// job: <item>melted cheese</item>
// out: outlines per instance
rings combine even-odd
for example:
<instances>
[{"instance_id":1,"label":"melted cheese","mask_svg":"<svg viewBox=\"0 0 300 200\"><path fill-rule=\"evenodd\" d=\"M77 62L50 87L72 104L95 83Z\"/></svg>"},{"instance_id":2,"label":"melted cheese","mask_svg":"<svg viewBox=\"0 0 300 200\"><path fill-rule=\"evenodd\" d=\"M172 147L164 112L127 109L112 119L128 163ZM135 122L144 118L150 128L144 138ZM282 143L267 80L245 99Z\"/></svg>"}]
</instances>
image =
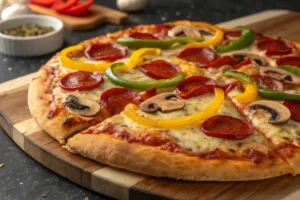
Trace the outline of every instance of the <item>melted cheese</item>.
<instances>
[{"instance_id":1,"label":"melted cheese","mask_svg":"<svg viewBox=\"0 0 300 200\"><path fill-rule=\"evenodd\" d=\"M255 127L263 133L269 138L276 144L278 144L283 142L287 140L291 142L294 142L294 144L298 145L296 141L300 139L300 124L297 122L291 119L286 123L281 125L272 124L268 123L269 117L270 119L270 114L266 112L260 111L249 110L248 108L243 111L245 115L249 117L249 118L252 122L253 126Z\"/></svg>"},{"instance_id":2,"label":"melted cheese","mask_svg":"<svg viewBox=\"0 0 300 200\"><path fill-rule=\"evenodd\" d=\"M242 140L234 140L224 139L212 137L206 135L201 131L200 126L193 126L189 127L176 129L171 129L167 131L167 134L176 140L181 147L190 151L197 152L207 152L215 150L218 148L225 151L236 151L241 150L241 146L250 145L255 145L262 149L267 148L263 145L265 140L261 135L255 133L248 137ZM152 119L167 119L181 117L193 114L199 112L209 105L213 101L214 95L204 95L202 96L193 98L186 100L186 105L184 109L169 113L162 113L158 112L154 114L150 114L140 111L140 115L141 114ZM128 118L122 113L114 117L113 117L111 121L115 126L126 127L130 130L132 130L133 134L138 134L144 131L133 131L136 130L149 130L149 127L144 126L139 124ZM219 115L227 115L232 116L237 118L241 118L241 116L231 103L227 99L218 112ZM162 130L164 129L152 128L150 130Z\"/></svg>"},{"instance_id":3,"label":"melted cheese","mask_svg":"<svg viewBox=\"0 0 300 200\"><path fill-rule=\"evenodd\" d=\"M276 144L282 143L283 142L287 140L291 142L294 142L294 144L298 145L297 140L299 140L300 138L300 123L290 119L287 123L279 125L267 123L270 117L270 114L261 110L256 111L250 109L246 107L242 112L250 119L254 127L261 131L265 136L269 138ZM228 95L238 107L243 108L243 105L237 102L237 101L232 97L241 92L237 89L230 91Z\"/></svg>"}]
</instances>

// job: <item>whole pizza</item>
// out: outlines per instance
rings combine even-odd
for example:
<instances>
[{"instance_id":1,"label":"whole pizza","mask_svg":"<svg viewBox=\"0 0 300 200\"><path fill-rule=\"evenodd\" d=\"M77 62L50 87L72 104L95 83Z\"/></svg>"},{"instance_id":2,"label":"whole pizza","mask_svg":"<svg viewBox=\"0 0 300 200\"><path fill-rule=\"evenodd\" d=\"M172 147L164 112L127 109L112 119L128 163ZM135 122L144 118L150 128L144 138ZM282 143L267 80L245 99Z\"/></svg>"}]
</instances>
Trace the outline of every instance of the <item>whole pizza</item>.
<instances>
[{"instance_id":1,"label":"whole pizza","mask_svg":"<svg viewBox=\"0 0 300 200\"><path fill-rule=\"evenodd\" d=\"M66 48L55 56L40 69L36 78L31 82L29 90L29 108L36 121L47 133L57 140L69 151L108 165L153 176L198 181L232 181L264 179L289 174L295 175L300 173L300 64L299 43L263 35L245 27L230 30L221 28L204 22L178 21L169 23L156 25L143 25L112 33L85 41L78 45Z\"/></svg>"}]
</instances>

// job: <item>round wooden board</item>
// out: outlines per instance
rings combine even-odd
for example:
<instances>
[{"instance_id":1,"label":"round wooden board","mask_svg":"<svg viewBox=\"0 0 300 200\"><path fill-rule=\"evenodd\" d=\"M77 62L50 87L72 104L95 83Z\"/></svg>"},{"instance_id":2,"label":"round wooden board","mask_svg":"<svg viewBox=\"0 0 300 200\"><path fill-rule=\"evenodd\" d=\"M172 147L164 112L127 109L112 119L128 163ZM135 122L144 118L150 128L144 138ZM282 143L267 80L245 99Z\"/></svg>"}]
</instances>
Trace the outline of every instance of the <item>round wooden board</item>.
<instances>
[{"instance_id":1,"label":"round wooden board","mask_svg":"<svg viewBox=\"0 0 300 200\"><path fill-rule=\"evenodd\" d=\"M260 181L236 182L197 182L179 181L168 179L152 177L123 170L104 165L71 153L66 150L57 142L43 131L36 123L31 116L27 104L27 91L31 79L35 77L35 74L28 75L2 84L0 84L0 124L6 132L16 144L32 157L43 165L75 183L105 195L118 199L151 199L153 198L160 199L250 199L300 199L300 184L294 184L300 182L300 176L286 176ZM268 11L220 24L218 25L230 28L240 25L244 25L250 27L259 32L275 36L279 35L286 39L300 40L300 30L297 26L300 22L300 14L282 10Z\"/></svg>"}]
</instances>

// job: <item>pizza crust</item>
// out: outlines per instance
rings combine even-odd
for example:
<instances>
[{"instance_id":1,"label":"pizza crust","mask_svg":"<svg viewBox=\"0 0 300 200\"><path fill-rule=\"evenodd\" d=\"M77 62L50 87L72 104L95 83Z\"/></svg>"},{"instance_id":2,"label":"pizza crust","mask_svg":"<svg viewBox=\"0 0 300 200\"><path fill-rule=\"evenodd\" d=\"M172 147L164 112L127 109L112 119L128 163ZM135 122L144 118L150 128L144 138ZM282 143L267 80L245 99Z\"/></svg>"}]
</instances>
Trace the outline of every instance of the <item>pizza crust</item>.
<instances>
[{"instance_id":1,"label":"pizza crust","mask_svg":"<svg viewBox=\"0 0 300 200\"><path fill-rule=\"evenodd\" d=\"M47 116L50 110L49 106L50 106L47 95L50 95L45 92L47 89L47 81L49 81L50 71L50 65L57 61L57 56L55 56L44 66L39 70L36 77L31 82L28 93L28 103L29 109L33 117L40 127L44 130L51 136L62 144L64 144L66 139L71 136L75 133L80 131L91 126L91 125L88 121L77 124L73 126L65 127L61 124L64 118L56 118L48 119Z\"/></svg>"},{"instance_id":2,"label":"pizza crust","mask_svg":"<svg viewBox=\"0 0 300 200\"><path fill-rule=\"evenodd\" d=\"M262 163L256 164L246 160L207 159L194 156L189 156L185 154L166 151L155 147L131 143L115 138L108 134L101 134L97 135L87 134L78 134L68 140L67 148L72 150L72 152L80 154L84 156L105 164L116 167L136 172L159 177L167 177L171 178L195 181L235 181L258 180L284 175L292 172L290 166L277 156L274 160L268 160Z\"/></svg>"}]
</instances>

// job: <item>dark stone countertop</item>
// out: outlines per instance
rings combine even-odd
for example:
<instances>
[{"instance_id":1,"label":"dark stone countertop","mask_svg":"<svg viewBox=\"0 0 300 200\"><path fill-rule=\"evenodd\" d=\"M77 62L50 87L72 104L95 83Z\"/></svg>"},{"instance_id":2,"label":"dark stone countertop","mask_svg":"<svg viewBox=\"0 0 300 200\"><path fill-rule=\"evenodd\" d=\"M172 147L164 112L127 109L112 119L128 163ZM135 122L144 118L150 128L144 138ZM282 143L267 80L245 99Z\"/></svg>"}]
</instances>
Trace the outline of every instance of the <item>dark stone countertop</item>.
<instances>
[{"instance_id":1,"label":"dark stone countertop","mask_svg":"<svg viewBox=\"0 0 300 200\"><path fill-rule=\"evenodd\" d=\"M116 31L131 26L140 24L159 23L182 19L198 20L216 23L229 20L269 9L284 9L300 11L300 2L296 0L226 0L149 0L147 8L142 12L134 13L129 15L129 21L126 25L120 26L108 24L102 25L95 29L89 31L77 32L73 32L69 30L65 30L65 42L64 46L74 45L83 40L107 33ZM90 200L99 199L109 199L100 195L74 184L54 173L35 161L14 144L8 137L0 127L0 162L6 165L0 169L0 200L38 199L63 200L63 199L74 200L76 199L83 200L86 195ZM29 58L17 58L6 56L0 54L0 83L37 71L39 67L54 55L54 53L44 56ZM96 0L95 2L109 7L116 8L115 0Z\"/></svg>"}]
</instances>

